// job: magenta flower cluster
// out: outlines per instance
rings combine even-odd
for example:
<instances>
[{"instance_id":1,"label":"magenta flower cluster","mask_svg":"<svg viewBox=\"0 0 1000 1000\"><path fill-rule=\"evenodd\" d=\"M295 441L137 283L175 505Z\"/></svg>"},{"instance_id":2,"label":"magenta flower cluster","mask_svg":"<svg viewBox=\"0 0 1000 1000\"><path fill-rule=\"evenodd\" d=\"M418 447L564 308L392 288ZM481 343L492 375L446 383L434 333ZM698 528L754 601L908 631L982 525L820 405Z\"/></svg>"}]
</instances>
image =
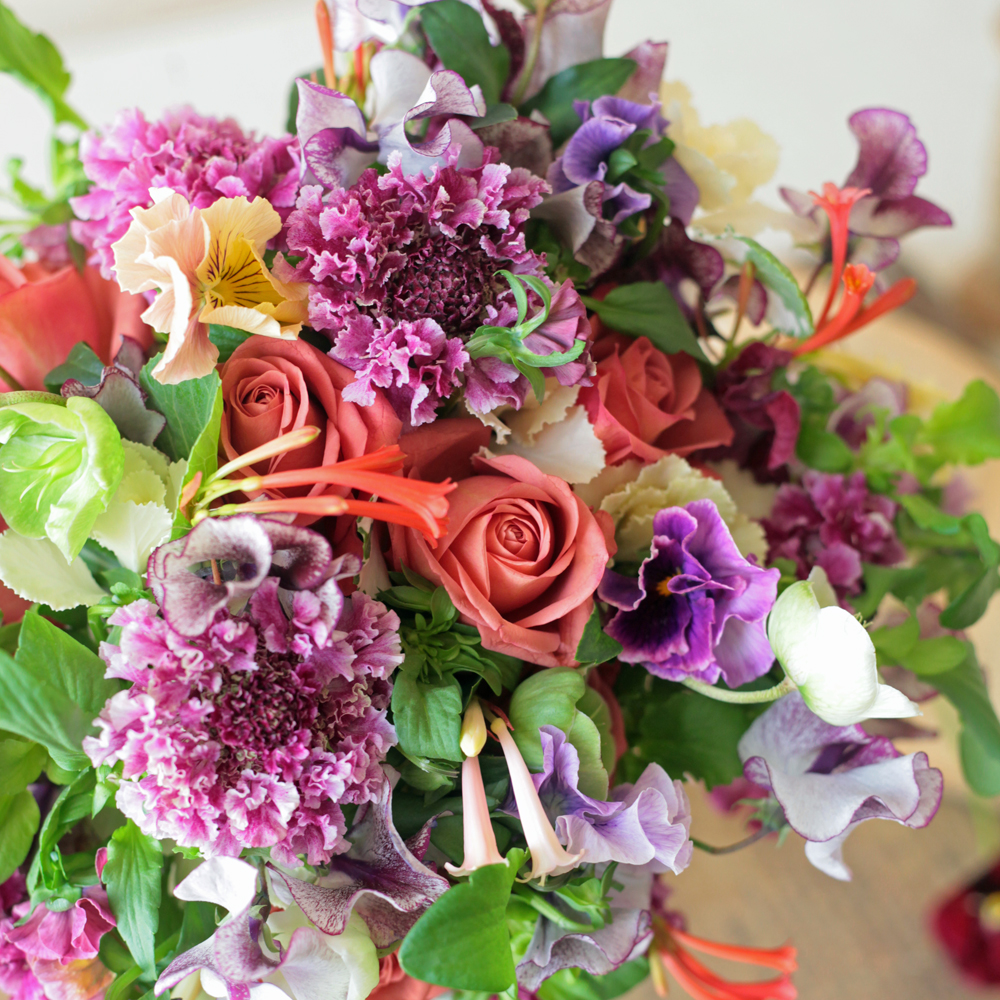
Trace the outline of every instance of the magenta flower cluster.
<instances>
[{"instance_id":1,"label":"magenta flower cluster","mask_svg":"<svg viewBox=\"0 0 1000 1000\"><path fill-rule=\"evenodd\" d=\"M324 200L322 187L305 186L288 221L287 240L290 252L303 258L294 270L281 276L310 282L310 325L329 333L334 343L331 355L356 372L357 381L343 392L345 398L361 404L371 404L375 387L385 390L401 418L415 426L433 421L436 407L469 377L471 406L485 410L512 397L522 401L528 384L511 365L472 362L463 342L483 323L497 324L500 314L514 316L513 297L498 270L542 276L543 258L526 248L523 226L549 186L529 171L497 162L497 151L488 149L481 167L435 166L430 176L404 173L399 154L391 155L388 172L381 176L371 168L351 188L330 191Z\"/></svg>"},{"instance_id":2,"label":"magenta flower cluster","mask_svg":"<svg viewBox=\"0 0 1000 1000\"><path fill-rule=\"evenodd\" d=\"M105 133L87 132L80 140L80 157L86 176L94 183L89 193L70 200L78 219L71 224L72 237L86 248L106 279L111 277L115 261L110 247L129 229L131 208L151 206L150 188L168 188L183 195L196 208L206 208L221 197L266 197L283 216L294 204L298 189L300 153L297 140L292 136L259 139L244 132L234 120L201 116L188 106L168 112L161 121L149 122L138 109L122 111Z\"/></svg>"},{"instance_id":3,"label":"magenta flower cluster","mask_svg":"<svg viewBox=\"0 0 1000 1000\"><path fill-rule=\"evenodd\" d=\"M43 902L33 909L27 897L25 876L17 870L0 887L0 989L12 1000L84 1000L102 997L113 977L98 959L101 938L117 925L110 910L106 891L100 885L84 888L80 898L63 910L50 910Z\"/></svg>"},{"instance_id":4,"label":"magenta flower cluster","mask_svg":"<svg viewBox=\"0 0 1000 1000\"><path fill-rule=\"evenodd\" d=\"M275 860L294 865L299 854L315 865L348 848L341 804L359 804L377 799L385 778L379 765L396 738L386 715L391 693L390 674L401 661L397 615L358 591L345 599L333 579L314 589L279 593L277 577L270 576L256 589L245 613L236 616L220 609L202 635L185 638L161 617L155 604L141 600L121 608L109 621L121 627L120 646L102 645L109 676L129 681L132 687L113 696L97 721L102 733L84 745L94 764L123 762L117 806L147 833L200 849L204 855L238 855L243 848L270 847Z\"/></svg>"},{"instance_id":5,"label":"magenta flower cluster","mask_svg":"<svg viewBox=\"0 0 1000 1000\"><path fill-rule=\"evenodd\" d=\"M897 505L887 497L869 492L862 471L849 476L807 471L801 486L786 484L778 490L771 516L763 521L769 547L768 562L780 558L794 561L798 578L804 579L814 565L822 567L841 600L861 591L863 562L891 566L905 559L906 550L895 534L894 521Z\"/></svg>"}]
</instances>

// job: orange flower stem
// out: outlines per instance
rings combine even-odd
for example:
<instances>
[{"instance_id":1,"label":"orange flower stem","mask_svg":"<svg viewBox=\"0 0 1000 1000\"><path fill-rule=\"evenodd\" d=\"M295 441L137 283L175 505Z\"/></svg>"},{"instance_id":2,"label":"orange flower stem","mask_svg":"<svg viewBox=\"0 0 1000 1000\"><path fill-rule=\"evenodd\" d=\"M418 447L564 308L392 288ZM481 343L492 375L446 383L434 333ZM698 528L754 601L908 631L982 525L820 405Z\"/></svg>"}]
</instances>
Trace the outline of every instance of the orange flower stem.
<instances>
[{"instance_id":1,"label":"orange flower stem","mask_svg":"<svg viewBox=\"0 0 1000 1000\"><path fill-rule=\"evenodd\" d=\"M308 445L320 435L320 429L312 425L306 425L273 440L244 454L220 467L209 479L208 484L224 479L232 473L252 466L258 462Z\"/></svg>"},{"instance_id":2,"label":"orange flower stem","mask_svg":"<svg viewBox=\"0 0 1000 1000\"><path fill-rule=\"evenodd\" d=\"M667 933L686 947L713 956L743 963L771 968L789 974L798 968L796 957L797 953L795 948L788 945L773 949L764 949L724 944L699 938L671 926Z\"/></svg>"},{"instance_id":3,"label":"orange flower stem","mask_svg":"<svg viewBox=\"0 0 1000 1000\"><path fill-rule=\"evenodd\" d=\"M21 392L25 391L23 386L4 368L0 365L0 380L6 383L10 391L15 392Z\"/></svg>"},{"instance_id":4,"label":"orange flower stem","mask_svg":"<svg viewBox=\"0 0 1000 1000\"><path fill-rule=\"evenodd\" d=\"M315 7L315 14L321 49L323 56L323 64L325 79L325 85L329 88L335 88L336 82L334 62L333 27L329 9L325 0L317 0Z\"/></svg>"},{"instance_id":5,"label":"orange flower stem","mask_svg":"<svg viewBox=\"0 0 1000 1000\"><path fill-rule=\"evenodd\" d=\"M737 310L734 323L730 337L730 341L734 341L746 311L753 286L755 274L755 269L752 261L746 261L740 273L737 303Z\"/></svg>"}]
</instances>

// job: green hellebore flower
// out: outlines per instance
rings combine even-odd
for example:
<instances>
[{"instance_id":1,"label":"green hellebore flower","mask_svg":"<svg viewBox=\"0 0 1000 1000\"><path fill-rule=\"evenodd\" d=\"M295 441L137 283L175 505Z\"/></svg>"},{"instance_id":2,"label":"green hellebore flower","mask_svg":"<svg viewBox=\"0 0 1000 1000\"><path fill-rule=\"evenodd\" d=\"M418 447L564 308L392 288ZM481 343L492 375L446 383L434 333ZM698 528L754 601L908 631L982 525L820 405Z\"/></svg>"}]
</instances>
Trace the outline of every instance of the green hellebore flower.
<instances>
[{"instance_id":1,"label":"green hellebore flower","mask_svg":"<svg viewBox=\"0 0 1000 1000\"><path fill-rule=\"evenodd\" d=\"M917 706L896 689L880 682L876 664L876 651L868 632L854 616L837 605L835 595L823 569L813 568L808 580L800 581L787 588L777 600L768 618L767 631L771 647L786 673L798 688L807 706L824 721L836 726L855 724L869 718L905 718L921 714Z\"/></svg>"},{"instance_id":2,"label":"green hellebore flower","mask_svg":"<svg viewBox=\"0 0 1000 1000\"><path fill-rule=\"evenodd\" d=\"M120 435L113 421L99 404L85 397L72 397L64 402L26 402L3 405L0 396L0 514L11 528L26 538L52 540L69 564L79 554L98 516L103 512L122 479L124 458Z\"/></svg>"}]
</instances>

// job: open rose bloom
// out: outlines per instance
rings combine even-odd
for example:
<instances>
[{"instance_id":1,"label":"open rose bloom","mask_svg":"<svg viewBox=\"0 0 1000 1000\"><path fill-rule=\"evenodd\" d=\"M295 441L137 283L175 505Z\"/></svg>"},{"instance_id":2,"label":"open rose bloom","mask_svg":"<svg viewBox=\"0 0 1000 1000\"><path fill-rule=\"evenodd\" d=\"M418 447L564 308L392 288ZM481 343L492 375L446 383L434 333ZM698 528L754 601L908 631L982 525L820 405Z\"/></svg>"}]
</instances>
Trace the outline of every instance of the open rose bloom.
<instances>
[{"instance_id":1,"label":"open rose bloom","mask_svg":"<svg viewBox=\"0 0 1000 1000\"><path fill-rule=\"evenodd\" d=\"M482 0L318 0L315 35L290 40L318 66L293 84L288 134L267 136L183 106L155 118L131 107L94 130L65 100L68 77L52 44L2 8L0 47L47 71L44 96L60 129L52 199L16 179L17 218L0 229L0 489L0 991L14 1000L430 1000L444 994L572 1000L623 995L647 976L655 993L704 1000L795 1000L796 947L707 941L672 907L671 888L710 856L799 837L818 877L849 880L854 827L881 818L920 836L945 795L933 739L957 734L964 779L981 799L1000 793L1000 729L969 632L1000 584L1000 553L961 470L1000 457L1000 396L983 380L948 400L830 347L912 298L914 279L886 280L904 233L951 219L916 190L930 162L914 122L900 111L867 107L849 117L859 157L843 188L818 175L809 194L781 188L791 212L765 207L754 195L778 170L778 143L745 117L725 125L701 120L686 86L665 80L668 42L646 39L625 53L604 50L611 0L550 0L513 11ZM974 980L999 979L1000 892L995 871L944 905L935 926L950 955ZM745 836L714 844L695 799L702 794L747 818ZM803 283L770 249L780 228L814 261ZM281 104L290 83L258 57L254 80ZM770 969L751 983L703 961L702 955ZM734 896L720 901L734 929L753 923ZM236 68L240 53L215 45L211 64ZM885 891L902 876L884 859ZM629 19L639 0L614 0Z\"/></svg>"}]
</instances>

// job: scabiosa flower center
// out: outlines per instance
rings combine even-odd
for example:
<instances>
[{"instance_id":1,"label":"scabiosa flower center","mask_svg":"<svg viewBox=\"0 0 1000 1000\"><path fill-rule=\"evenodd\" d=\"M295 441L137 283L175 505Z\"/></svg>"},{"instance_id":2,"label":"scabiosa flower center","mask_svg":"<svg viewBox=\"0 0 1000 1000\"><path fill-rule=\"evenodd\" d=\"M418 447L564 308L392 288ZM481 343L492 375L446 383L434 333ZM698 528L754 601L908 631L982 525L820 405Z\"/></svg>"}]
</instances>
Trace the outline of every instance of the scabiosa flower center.
<instances>
[{"instance_id":1,"label":"scabiosa flower center","mask_svg":"<svg viewBox=\"0 0 1000 1000\"><path fill-rule=\"evenodd\" d=\"M467 230L455 238L425 230L407 250L405 265L391 274L386 284L386 295L381 307L367 310L375 319L380 313L397 321L433 320L451 335L471 333L486 319L486 308L495 302L502 285L496 278L497 262L480 247L474 230Z\"/></svg>"}]
</instances>

